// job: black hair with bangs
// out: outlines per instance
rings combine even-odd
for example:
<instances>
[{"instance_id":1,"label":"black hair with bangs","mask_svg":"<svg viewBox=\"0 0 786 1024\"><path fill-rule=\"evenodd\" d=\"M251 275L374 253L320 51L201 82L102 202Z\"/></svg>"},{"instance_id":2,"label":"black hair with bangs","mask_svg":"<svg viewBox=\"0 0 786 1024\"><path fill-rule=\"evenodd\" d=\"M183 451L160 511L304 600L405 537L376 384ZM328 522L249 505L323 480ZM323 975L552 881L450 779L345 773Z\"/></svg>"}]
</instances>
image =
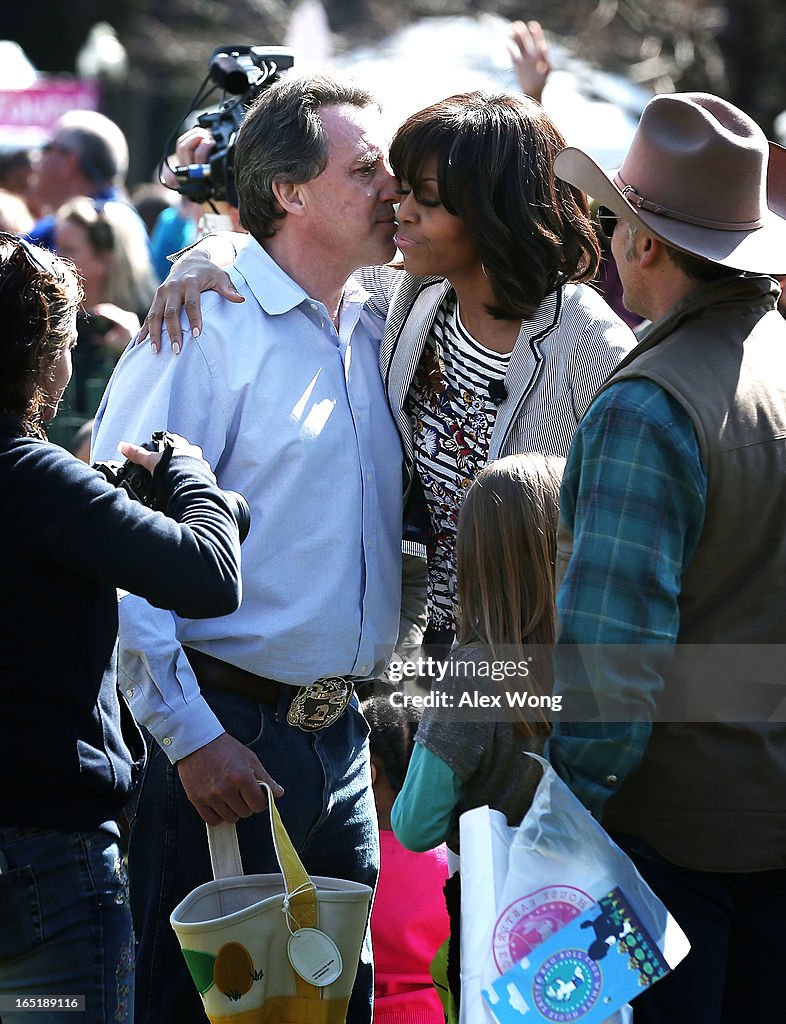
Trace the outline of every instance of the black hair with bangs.
<instances>
[{"instance_id":1,"label":"black hair with bangs","mask_svg":"<svg viewBox=\"0 0 786 1024\"><path fill-rule=\"evenodd\" d=\"M488 311L498 319L519 320L533 314L545 297L563 283L589 281L596 275L601 255L584 193L553 175L553 160L567 143L540 105L526 96L477 91L451 96L412 115L396 132L389 152L393 172L416 192L426 161L436 157L438 191L444 209L462 220L471 233L497 302Z\"/></svg>"}]
</instances>

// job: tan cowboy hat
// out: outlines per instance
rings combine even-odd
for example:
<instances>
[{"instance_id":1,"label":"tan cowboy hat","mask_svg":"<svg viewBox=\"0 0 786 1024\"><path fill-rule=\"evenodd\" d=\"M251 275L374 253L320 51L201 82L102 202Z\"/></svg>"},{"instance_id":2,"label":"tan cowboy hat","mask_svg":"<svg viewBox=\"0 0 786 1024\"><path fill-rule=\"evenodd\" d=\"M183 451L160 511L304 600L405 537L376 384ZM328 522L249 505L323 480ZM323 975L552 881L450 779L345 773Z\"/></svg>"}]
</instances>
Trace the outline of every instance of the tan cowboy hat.
<instances>
[{"instance_id":1,"label":"tan cowboy hat","mask_svg":"<svg viewBox=\"0 0 786 1024\"><path fill-rule=\"evenodd\" d=\"M580 149L567 148L557 156L554 166L556 175L581 189L620 216L668 244L709 261L746 272L786 275L786 150L768 142L758 125L742 111L718 97L698 92L655 96L645 107L628 152L619 171L606 172ZM768 183L773 197L768 203Z\"/></svg>"}]
</instances>

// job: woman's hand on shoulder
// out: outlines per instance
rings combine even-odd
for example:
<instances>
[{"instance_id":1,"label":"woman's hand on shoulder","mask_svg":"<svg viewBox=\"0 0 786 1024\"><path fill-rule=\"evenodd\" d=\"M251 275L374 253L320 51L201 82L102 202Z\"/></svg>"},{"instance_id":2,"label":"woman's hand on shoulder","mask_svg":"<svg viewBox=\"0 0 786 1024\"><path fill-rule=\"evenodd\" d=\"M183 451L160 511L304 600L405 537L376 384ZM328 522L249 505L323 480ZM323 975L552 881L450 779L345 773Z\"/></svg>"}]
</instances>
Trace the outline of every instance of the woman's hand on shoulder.
<instances>
[{"instance_id":1,"label":"woman's hand on shoulder","mask_svg":"<svg viewBox=\"0 0 786 1024\"><path fill-rule=\"evenodd\" d=\"M245 301L235 288L228 274L214 263L204 252L194 249L179 259L174 265L168 276L158 288L137 340L138 344L149 337L151 346L157 353L161 348L162 327L166 325L173 351L178 354L182 348L183 338L180 320L181 311L185 308L193 338L199 337L202 329L201 304L200 295L202 291L212 290L230 301L237 302Z\"/></svg>"}]
</instances>

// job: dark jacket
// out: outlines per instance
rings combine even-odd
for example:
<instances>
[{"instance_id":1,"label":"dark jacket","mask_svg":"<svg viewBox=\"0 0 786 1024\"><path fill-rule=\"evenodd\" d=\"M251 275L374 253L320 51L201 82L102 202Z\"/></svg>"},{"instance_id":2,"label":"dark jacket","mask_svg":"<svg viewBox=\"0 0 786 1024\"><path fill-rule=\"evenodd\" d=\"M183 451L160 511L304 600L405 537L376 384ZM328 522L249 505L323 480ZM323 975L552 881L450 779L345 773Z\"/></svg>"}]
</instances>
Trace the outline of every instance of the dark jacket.
<instances>
[{"instance_id":1,"label":"dark jacket","mask_svg":"<svg viewBox=\"0 0 786 1024\"><path fill-rule=\"evenodd\" d=\"M0 826L94 829L115 819L134 782L134 765L141 757L140 736L116 688L117 587L142 595L154 604L190 617L231 613L239 603L239 548L231 514L205 462L177 454L161 477L160 487L169 495L168 516L149 510L106 482L97 472L53 444L24 436L16 420L0 416L0 624Z\"/></svg>"}]
</instances>

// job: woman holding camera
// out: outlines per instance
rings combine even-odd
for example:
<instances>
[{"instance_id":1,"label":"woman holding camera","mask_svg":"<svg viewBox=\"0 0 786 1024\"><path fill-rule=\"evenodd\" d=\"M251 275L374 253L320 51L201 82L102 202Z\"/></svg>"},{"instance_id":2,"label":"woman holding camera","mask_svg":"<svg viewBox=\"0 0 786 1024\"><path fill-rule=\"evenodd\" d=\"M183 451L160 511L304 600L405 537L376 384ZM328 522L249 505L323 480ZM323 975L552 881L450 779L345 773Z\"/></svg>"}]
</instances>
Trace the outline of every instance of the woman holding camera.
<instances>
[{"instance_id":1,"label":"woman holding camera","mask_svg":"<svg viewBox=\"0 0 786 1024\"><path fill-rule=\"evenodd\" d=\"M0 984L3 1024L27 1021L29 1008L44 1010L47 1022L71 1022L73 1006L65 997L84 997L87 1024L133 1019L133 939L117 819L132 790L143 756L142 738L117 690L117 586L189 617L231 613L239 604L239 542L234 517L199 449L178 438L167 456L123 442L121 453L153 474L153 488L166 507L166 516L146 508L82 462L46 440L45 429L69 380L81 287L72 264L11 234L0 233L0 530L0 574L6 582L0 593Z\"/></svg>"}]
</instances>

